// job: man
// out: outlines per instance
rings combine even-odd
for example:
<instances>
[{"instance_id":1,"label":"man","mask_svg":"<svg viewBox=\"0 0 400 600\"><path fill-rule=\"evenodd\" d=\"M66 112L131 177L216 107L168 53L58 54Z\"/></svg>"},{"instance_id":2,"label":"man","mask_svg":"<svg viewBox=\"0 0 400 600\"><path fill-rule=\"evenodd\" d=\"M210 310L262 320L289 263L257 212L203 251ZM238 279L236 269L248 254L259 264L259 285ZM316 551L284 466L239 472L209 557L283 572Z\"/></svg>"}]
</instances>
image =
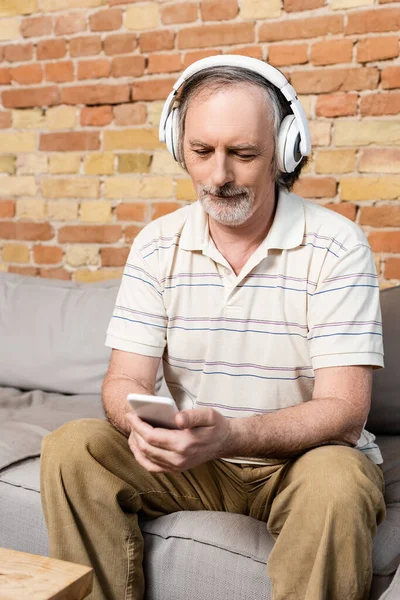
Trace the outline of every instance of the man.
<instances>
[{"instance_id":1,"label":"man","mask_svg":"<svg viewBox=\"0 0 400 600\"><path fill-rule=\"evenodd\" d=\"M304 164L302 134L296 134L288 164L285 157L288 125L296 122L300 131L306 132L283 93L267 80L272 67L223 56L201 67L182 85L179 110L175 127L177 137L168 148L187 169L200 200L150 224L136 237L129 255L106 341L113 349L103 388L103 403L109 422L86 420L69 423L45 439L42 462L43 500L53 556L93 565L95 572L93 599L142 599L144 591L142 561L143 542L136 515L151 518L181 510L218 510L247 514L264 521L276 542L267 563L275 600L361 600L367 597L372 575L371 560L372 537L385 512L380 453L373 436L363 430L370 406L372 368L383 366L378 286L372 253L360 229L339 215L289 193ZM153 394L161 356L167 384L180 409L175 419L178 430L154 428L134 415L126 399L129 392Z\"/></svg>"}]
</instances>

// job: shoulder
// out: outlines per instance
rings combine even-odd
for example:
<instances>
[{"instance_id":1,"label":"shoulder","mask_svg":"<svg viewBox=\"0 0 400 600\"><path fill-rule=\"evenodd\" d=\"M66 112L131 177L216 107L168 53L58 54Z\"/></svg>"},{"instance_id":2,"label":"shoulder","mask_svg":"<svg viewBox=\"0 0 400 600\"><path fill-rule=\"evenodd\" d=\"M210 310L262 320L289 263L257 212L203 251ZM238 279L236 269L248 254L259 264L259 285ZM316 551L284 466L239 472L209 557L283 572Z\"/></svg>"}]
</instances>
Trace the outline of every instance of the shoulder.
<instances>
[{"instance_id":1,"label":"shoulder","mask_svg":"<svg viewBox=\"0 0 400 600\"><path fill-rule=\"evenodd\" d=\"M322 206L307 200L301 198L304 207L305 219L305 243L316 243L325 245L332 249L336 248L340 255L361 246L369 247L369 243L363 231L358 225L342 215Z\"/></svg>"},{"instance_id":2,"label":"shoulder","mask_svg":"<svg viewBox=\"0 0 400 600\"><path fill-rule=\"evenodd\" d=\"M135 238L133 245L138 252L143 255L148 254L156 249L178 243L183 228L192 209L192 205L187 205L173 212L158 218L151 222L143 228Z\"/></svg>"}]
</instances>

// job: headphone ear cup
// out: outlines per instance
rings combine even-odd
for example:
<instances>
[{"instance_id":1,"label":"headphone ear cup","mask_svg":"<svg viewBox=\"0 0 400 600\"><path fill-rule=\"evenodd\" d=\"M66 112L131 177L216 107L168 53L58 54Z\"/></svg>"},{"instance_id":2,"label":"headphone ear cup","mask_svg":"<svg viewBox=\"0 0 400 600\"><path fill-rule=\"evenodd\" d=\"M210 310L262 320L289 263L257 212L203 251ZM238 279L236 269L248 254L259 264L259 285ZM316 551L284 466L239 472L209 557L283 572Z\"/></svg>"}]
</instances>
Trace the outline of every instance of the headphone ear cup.
<instances>
[{"instance_id":1,"label":"headphone ear cup","mask_svg":"<svg viewBox=\"0 0 400 600\"><path fill-rule=\"evenodd\" d=\"M167 119L165 126L165 142L168 150L176 161L179 162L179 114L177 106L170 113Z\"/></svg>"},{"instance_id":2,"label":"headphone ear cup","mask_svg":"<svg viewBox=\"0 0 400 600\"><path fill-rule=\"evenodd\" d=\"M278 167L280 171L288 173L293 172L303 157L299 150L300 140L300 134L295 115L287 115L283 120L280 127L278 137L278 146L277 150L278 160Z\"/></svg>"}]
</instances>

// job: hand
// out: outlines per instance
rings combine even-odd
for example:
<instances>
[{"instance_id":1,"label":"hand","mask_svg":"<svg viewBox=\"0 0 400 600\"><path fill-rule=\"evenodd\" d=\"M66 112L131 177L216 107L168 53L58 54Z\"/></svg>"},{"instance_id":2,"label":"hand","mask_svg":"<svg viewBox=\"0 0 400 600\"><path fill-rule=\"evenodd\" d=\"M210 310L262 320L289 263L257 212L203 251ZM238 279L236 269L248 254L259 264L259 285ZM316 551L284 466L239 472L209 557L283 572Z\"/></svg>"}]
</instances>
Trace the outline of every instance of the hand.
<instances>
[{"instance_id":1,"label":"hand","mask_svg":"<svg viewBox=\"0 0 400 600\"><path fill-rule=\"evenodd\" d=\"M175 417L175 423L179 429L175 430L154 427L143 421L133 412L127 413L126 418L132 430L128 441L130 448L136 459L143 467L152 472L183 471L224 455L223 449L226 445L230 435L230 429L229 420L214 409L208 408L181 411Z\"/></svg>"}]
</instances>

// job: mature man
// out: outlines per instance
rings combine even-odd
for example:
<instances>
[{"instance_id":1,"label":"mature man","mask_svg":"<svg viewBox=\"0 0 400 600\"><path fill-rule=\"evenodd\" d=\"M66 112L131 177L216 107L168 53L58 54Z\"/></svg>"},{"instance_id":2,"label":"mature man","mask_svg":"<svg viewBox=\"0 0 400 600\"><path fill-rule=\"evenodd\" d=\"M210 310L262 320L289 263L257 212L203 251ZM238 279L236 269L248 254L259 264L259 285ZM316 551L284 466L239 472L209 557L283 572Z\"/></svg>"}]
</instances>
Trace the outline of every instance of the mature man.
<instances>
[{"instance_id":1,"label":"mature man","mask_svg":"<svg viewBox=\"0 0 400 600\"><path fill-rule=\"evenodd\" d=\"M243 513L264 521L276 541L268 562L274 600L361 600L367 597L371 579L371 545L377 524L384 518L382 460L373 436L363 430L370 406L372 368L383 365L378 285L371 249L359 228L339 215L289 193L306 160L308 131L292 88L279 78L271 67L253 59L224 56L196 64L180 87L179 110L169 98L161 121L170 151L187 168L200 200L150 224L135 238L125 269L106 343L113 348L108 372L103 384L103 404L109 421L85 420L69 423L45 439L42 462L42 491L52 556L93 565L95 572L94 600L143 599L142 541L137 514L151 518L181 510L210 510ZM129 392L153 394L161 356L167 384L180 409L176 419L177 430L154 428L134 415L126 399Z\"/></svg>"}]
</instances>

